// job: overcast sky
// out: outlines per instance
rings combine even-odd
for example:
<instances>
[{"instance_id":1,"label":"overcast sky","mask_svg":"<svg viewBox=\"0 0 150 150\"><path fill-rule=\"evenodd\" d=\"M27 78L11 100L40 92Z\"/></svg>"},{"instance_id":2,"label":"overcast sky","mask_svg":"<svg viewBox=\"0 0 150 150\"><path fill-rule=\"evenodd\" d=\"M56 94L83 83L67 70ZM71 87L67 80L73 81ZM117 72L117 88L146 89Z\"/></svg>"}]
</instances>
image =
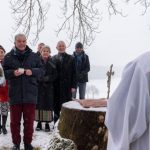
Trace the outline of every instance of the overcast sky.
<instances>
[{"instance_id":1,"label":"overcast sky","mask_svg":"<svg viewBox=\"0 0 150 150\"><path fill-rule=\"evenodd\" d=\"M107 13L103 12L103 19L100 25L100 29L101 33L97 34L96 38L94 42L86 51L90 58L91 64L95 65L99 65L108 66L113 63L116 66L123 66L129 61L133 59L142 53L150 50L150 27L149 29L150 22L149 17L150 19L150 11L148 11L146 15L142 16L139 7L128 6L125 12L129 16L124 17L117 15L110 18ZM54 55L56 52L56 45L57 41L61 39L66 41L65 36L65 31L60 37L56 37L55 31L57 26L60 22L57 12L59 11L59 7L60 5L56 2L59 0L51 2L50 10L48 14L45 28L43 32L41 33L39 42L43 42L50 46ZM12 18L11 12L8 0L1 2L0 16L1 20L0 25L0 44L4 46L8 52L12 48L13 44L12 37L10 36L14 36L13 31L12 33L12 28L15 24ZM72 53L74 50L74 46L75 42L67 49L68 53ZM30 45L36 52L36 47ZM100 7L106 8L105 5Z\"/></svg>"}]
</instances>

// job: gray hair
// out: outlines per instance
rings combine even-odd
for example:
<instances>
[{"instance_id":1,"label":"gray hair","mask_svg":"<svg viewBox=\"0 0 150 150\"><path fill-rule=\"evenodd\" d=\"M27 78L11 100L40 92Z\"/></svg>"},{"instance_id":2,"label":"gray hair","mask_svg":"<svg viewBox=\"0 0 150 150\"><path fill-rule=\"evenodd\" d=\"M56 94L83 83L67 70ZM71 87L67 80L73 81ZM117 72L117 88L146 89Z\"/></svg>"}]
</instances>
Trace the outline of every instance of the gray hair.
<instances>
[{"instance_id":1,"label":"gray hair","mask_svg":"<svg viewBox=\"0 0 150 150\"><path fill-rule=\"evenodd\" d=\"M16 34L14 40L17 41L15 40L19 37L25 37L26 40L26 35L21 33L18 34Z\"/></svg>"},{"instance_id":2,"label":"gray hair","mask_svg":"<svg viewBox=\"0 0 150 150\"><path fill-rule=\"evenodd\" d=\"M58 40L57 46L60 44L64 44L66 48L66 43L64 41L60 40L59 42Z\"/></svg>"},{"instance_id":3,"label":"gray hair","mask_svg":"<svg viewBox=\"0 0 150 150\"><path fill-rule=\"evenodd\" d=\"M43 45L45 46L42 46L41 51L42 52L44 48L48 49L49 52L51 52L51 48L47 45Z\"/></svg>"}]
</instances>

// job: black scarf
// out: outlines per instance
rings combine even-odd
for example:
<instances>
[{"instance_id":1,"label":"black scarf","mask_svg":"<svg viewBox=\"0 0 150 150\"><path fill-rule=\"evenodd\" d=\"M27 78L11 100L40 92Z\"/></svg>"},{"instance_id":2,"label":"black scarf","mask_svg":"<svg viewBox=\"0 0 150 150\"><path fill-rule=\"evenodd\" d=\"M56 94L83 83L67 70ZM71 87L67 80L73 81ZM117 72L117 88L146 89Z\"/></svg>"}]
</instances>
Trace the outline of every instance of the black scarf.
<instances>
[{"instance_id":1,"label":"black scarf","mask_svg":"<svg viewBox=\"0 0 150 150\"><path fill-rule=\"evenodd\" d=\"M26 57L28 56L31 51L31 50L27 45L24 51L19 50L16 46L14 49L14 54L18 57L19 61L23 62Z\"/></svg>"}]
</instances>

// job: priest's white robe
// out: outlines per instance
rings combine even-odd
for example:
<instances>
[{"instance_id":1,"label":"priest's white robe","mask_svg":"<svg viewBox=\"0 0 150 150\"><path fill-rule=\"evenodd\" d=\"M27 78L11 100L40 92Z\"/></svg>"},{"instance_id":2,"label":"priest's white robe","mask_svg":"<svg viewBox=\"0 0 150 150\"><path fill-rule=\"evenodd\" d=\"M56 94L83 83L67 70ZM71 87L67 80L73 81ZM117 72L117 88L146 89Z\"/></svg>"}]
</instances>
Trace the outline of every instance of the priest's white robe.
<instances>
[{"instance_id":1,"label":"priest's white robe","mask_svg":"<svg viewBox=\"0 0 150 150\"><path fill-rule=\"evenodd\" d=\"M2 71L2 76L0 76L0 85L4 84L5 82L5 78L3 69L1 63L0 64L0 68Z\"/></svg>"},{"instance_id":2,"label":"priest's white robe","mask_svg":"<svg viewBox=\"0 0 150 150\"><path fill-rule=\"evenodd\" d=\"M108 101L108 110L106 114L106 118L105 123L107 127L109 132L107 150L150 150L150 52L147 52L139 57L128 64L126 66L123 72L122 78L120 82L120 83L111 97Z\"/></svg>"}]
</instances>

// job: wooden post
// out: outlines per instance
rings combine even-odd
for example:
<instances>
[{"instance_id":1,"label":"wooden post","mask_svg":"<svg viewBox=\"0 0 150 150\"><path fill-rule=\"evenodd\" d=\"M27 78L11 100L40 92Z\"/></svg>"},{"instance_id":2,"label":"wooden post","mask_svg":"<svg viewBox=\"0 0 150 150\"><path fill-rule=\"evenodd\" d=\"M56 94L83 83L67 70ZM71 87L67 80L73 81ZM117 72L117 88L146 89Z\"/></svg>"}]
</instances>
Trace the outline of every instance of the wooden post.
<instances>
[{"instance_id":1,"label":"wooden post","mask_svg":"<svg viewBox=\"0 0 150 150\"><path fill-rule=\"evenodd\" d=\"M108 87L107 95L107 99L109 99L110 89L111 82L111 78L114 74L114 71L112 71L113 65L114 64L111 64L110 69L107 73L108 78L107 81L107 89Z\"/></svg>"}]
</instances>

